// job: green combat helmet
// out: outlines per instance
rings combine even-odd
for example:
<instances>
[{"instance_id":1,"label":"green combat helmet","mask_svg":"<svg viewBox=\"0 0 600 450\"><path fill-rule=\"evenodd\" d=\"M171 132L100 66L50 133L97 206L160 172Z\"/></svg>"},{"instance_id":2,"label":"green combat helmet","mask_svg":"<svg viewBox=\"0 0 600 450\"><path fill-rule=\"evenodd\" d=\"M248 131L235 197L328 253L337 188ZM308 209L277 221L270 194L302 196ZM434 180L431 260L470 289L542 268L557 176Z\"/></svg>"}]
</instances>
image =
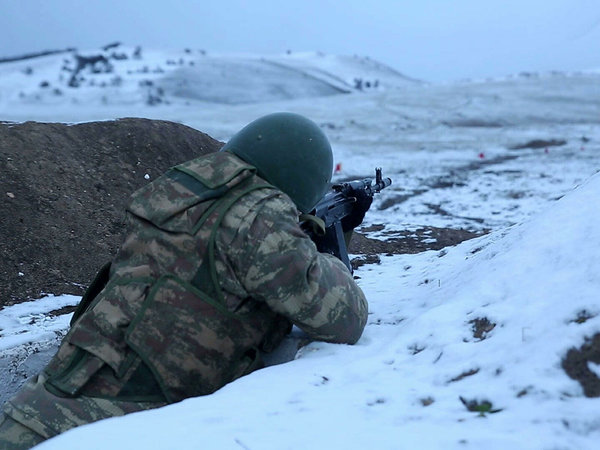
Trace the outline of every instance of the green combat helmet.
<instances>
[{"instance_id":1,"label":"green combat helmet","mask_svg":"<svg viewBox=\"0 0 600 450\"><path fill-rule=\"evenodd\" d=\"M291 198L301 212L308 214L328 190L333 168L333 157L331 147L327 138L318 125L301 115L290 113L275 113L260 118L247 125L230 139L221 150L231 152L257 168L258 175L284 192Z\"/></svg>"}]
</instances>

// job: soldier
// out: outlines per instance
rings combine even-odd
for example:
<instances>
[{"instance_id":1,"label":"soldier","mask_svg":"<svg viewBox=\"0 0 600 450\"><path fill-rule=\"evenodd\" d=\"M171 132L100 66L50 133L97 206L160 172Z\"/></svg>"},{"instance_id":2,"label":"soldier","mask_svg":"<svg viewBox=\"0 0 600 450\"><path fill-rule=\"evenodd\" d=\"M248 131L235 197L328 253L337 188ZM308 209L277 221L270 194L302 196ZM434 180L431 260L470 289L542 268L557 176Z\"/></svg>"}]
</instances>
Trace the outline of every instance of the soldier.
<instances>
[{"instance_id":1,"label":"soldier","mask_svg":"<svg viewBox=\"0 0 600 450\"><path fill-rule=\"evenodd\" d=\"M74 314L69 331L53 359L41 373L29 381L15 397L6 403L0 425L0 448L29 448L68 429L109 417L159 407L191 397L210 394L230 382L261 367L261 355L276 348L295 323L313 339L353 345L361 336L367 317L367 301L346 266L332 255L318 252L314 244L299 226L299 212L308 213L329 189L333 165L331 147L325 135L314 122L294 113L274 113L252 122L235 135L220 151L176 166L132 195L127 211L128 232L116 259L99 271ZM343 228L347 233L360 224L371 202L360 198Z\"/></svg>"}]
</instances>

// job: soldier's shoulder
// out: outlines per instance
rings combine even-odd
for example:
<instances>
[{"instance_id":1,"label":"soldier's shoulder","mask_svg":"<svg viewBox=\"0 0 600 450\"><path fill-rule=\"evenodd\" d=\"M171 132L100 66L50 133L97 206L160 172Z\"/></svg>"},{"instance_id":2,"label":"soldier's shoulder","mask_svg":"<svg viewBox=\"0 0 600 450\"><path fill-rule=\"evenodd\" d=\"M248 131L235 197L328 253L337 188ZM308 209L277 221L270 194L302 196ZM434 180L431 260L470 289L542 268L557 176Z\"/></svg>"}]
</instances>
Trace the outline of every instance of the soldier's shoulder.
<instances>
[{"instance_id":1,"label":"soldier's shoulder","mask_svg":"<svg viewBox=\"0 0 600 450\"><path fill-rule=\"evenodd\" d=\"M262 215L289 216L297 217L298 213L294 203L285 193L274 187L269 187L256 190L241 198L237 206L247 210L249 216L254 216Z\"/></svg>"},{"instance_id":2,"label":"soldier's shoulder","mask_svg":"<svg viewBox=\"0 0 600 450\"><path fill-rule=\"evenodd\" d=\"M291 199L281 191L273 187L267 187L252 191L241 198L232 206L225 216L222 224L222 228L230 229L236 236L246 236L255 238L260 235L263 235L278 224L295 221L296 223L298 215L296 208Z\"/></svg>"}]
</instances>

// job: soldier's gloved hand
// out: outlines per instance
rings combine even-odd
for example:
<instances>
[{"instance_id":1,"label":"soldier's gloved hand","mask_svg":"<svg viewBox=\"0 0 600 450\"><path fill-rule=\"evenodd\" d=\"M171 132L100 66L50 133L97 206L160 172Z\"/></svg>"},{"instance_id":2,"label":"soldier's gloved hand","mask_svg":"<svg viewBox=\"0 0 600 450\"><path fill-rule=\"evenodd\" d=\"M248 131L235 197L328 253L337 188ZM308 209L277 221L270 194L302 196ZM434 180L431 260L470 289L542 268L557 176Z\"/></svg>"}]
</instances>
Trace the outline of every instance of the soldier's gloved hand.
<instances>
[{"instance_id":1,"label":"soldier's gloved hand","mask_svg":"<svg viewBox=\"0 0 600 450\"><path fill-rule=\"evenodd\" d=\"M353 193L356 199L352 212L341 221L342 225L342 229L345 233L352 230L361 224L372 203L373 198L367 194L367 192L363 190L357 190Z\"/></svg>"}]
</instances>

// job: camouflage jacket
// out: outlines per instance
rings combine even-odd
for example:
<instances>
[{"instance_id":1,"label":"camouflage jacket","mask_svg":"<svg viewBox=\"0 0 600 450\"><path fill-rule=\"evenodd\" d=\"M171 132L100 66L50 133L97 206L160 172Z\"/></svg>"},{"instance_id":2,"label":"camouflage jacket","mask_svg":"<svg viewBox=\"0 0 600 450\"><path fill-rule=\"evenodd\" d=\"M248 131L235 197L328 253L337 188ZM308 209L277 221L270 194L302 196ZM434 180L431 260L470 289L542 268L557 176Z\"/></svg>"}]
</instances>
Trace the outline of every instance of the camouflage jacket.
<instances>
[{"instance_id":1,"label":"camouflage jacket","mask_svg":"<svg viewBox=\"0 0 600 450\"><path fill-rule=\"evenodd\" d=\"M79 425L112 416L160 406L194 396L209 394L231 381L260 367L260 354L275 349L294 323L314 339L349 344L358 341L366 322L367 304L362 292L343 263L330 255L318 253L314 244L299 227L297 211L291 199L256 175L254 168L228 152L219 152L179 165L132 195L128 210L129 231L117 257L112 263L108 283L82 315L75 321L54 358L38 378L29 382L17 396L6 404L5 413L47 438Z\"/></svg>"}]
</instances>

